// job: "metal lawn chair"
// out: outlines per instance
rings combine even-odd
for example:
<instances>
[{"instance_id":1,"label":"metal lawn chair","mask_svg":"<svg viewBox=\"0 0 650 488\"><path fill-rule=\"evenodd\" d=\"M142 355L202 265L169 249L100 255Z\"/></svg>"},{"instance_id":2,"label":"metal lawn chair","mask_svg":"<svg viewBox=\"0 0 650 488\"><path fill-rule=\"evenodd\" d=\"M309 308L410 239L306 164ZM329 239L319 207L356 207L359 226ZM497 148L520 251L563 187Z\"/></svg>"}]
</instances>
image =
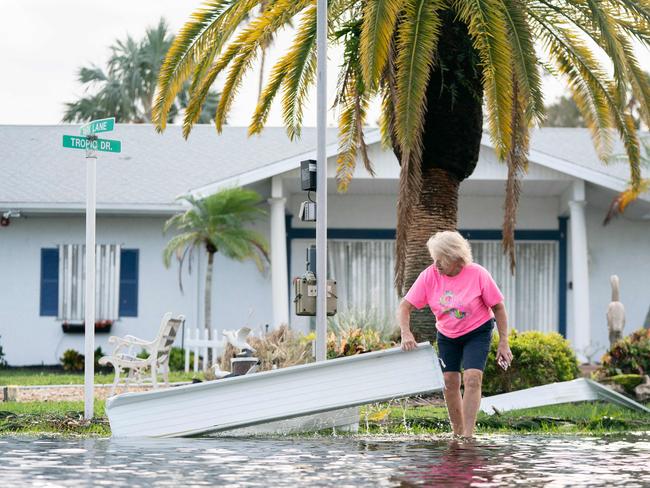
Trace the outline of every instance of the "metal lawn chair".
<instances>
[{"instance_id":1,"label":"metal lawn chair","mask_svg":"<svg viewBox=\"0 0 650 488\"><path fill-rule=\"evenodd\" d=\"M115 346L111 354L100 359L99 364L103 365L112 364L115 370L115 379L112 386L110 396L114 395L116 388L120 383L120 376L123 371L128 371L124 381L125 388L128 389L130 383L134 382L138 385L143 384L146 372L150 371L150 380L155 390L158 386L158 374L162 374L165 386L169 386L169 357L171 349L178 331L185 321L185 317L181 315L175 317L169 312L163 316L157 337L151 341L146 341L130 335L122 337L112 336L107 341ZM148 352L148 357L144 358L136 357L140 349Z\"/></svg>"}]
</instances>

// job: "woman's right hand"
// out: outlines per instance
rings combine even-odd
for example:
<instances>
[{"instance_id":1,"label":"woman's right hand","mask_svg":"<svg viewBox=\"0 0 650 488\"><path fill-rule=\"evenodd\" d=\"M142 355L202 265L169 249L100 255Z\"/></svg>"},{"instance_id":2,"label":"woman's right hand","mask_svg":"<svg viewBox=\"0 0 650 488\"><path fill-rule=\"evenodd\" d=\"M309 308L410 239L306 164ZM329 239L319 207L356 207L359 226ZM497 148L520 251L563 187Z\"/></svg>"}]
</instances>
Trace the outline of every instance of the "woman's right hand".
<instances>
[{"instance_id":1,"label":"woman's right hand","mask_svg":"<svg viewBox=\"0 0 650 488\"><path fill-rule=\"evenodd\" d=\"M410 351L416 349L417 344L413 335L410 330L401 330L401 349L404 351Z\"/></svg>"}]
</instances>

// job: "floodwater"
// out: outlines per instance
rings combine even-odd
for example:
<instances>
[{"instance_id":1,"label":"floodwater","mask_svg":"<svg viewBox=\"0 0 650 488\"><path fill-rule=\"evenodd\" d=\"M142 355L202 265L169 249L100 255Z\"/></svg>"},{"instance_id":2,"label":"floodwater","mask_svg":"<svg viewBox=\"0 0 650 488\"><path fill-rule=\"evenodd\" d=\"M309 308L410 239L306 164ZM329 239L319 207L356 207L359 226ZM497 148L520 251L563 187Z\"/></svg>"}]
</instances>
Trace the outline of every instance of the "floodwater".
<instances>
[{"instance_id":1,"label":"floodwater","mask_svg":"<svg viewBox=\"0 0 650 488\"><path fill-rule=\"evenodd\" d=\"M322 437L175 439L151 440L77 439L20 437L0 437L0 486L70 487L93 486L137 487L162 486L294 487L299 486L327 487L502 486L616 486L637 487L650 486L650 433L641 433L598 437L485 435L470 443L457 442L446 436L429 437L355 436Z\"/></svg>"}]
</instances>

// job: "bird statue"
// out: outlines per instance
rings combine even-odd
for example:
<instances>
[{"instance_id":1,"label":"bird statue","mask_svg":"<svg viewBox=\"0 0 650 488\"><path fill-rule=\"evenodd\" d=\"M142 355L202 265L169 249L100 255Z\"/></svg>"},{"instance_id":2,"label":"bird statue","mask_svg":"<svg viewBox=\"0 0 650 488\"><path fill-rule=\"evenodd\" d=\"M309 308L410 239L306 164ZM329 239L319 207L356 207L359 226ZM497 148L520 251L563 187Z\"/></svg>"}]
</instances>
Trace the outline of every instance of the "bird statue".
<instances>
[{"instance_id":1,"label":"bird statue","mask_svg":"<svg viewBox=\"0 0 650 488\"><path fill-rule=\"evenodd\" d=\"M218 363L215 363L212 367L214 374L216 379L221 379L226 377L232 374L228 371L226 371L221 369Z\"/></svg>"},{"instance_id":2,"label":"bird statue","mask_svg":"<svg viewBox=\"0 0 650 488\"><path fill-rule=\"evenodd\" d=\"M625 310L623 305L620 301L619 288L619 279L617 275L610 275L610 281L612 290L611 297L611 301L608 306L607 313L607 321L609 336L610 346L622 338L622 335L625 324Z\"/></svg>"},{"instance_id":3,"label":"bird statue","mask_svg":"<svg viewBox=\"0 0 650 488\"><path fill-rule=\"evenodd\" d=\"M226 339L228 343L242 351L249 350L247 351L255 352L255 350L246 340L251 331L251 329L247 327L243 327L236 330L224 330L222 333Z\"/></svg>"}]
</instances>

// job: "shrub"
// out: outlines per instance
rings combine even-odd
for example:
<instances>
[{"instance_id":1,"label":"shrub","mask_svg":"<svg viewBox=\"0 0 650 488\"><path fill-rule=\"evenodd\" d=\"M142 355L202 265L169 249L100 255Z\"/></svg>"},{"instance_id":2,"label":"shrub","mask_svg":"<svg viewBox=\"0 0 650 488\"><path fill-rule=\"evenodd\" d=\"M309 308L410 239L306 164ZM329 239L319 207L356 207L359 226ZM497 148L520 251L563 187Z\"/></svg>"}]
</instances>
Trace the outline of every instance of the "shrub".
<instances>
[{"instance_id":1,"label":"shrub","mask_svg":"<svg viewBox=\"0 0 650 488\"><path fill-rule=\"evenodd\" d=\"M371 311L350 311L340 313L328 320L327 358L331 358L347 356L393 347L399 340L398 330L395 324L386 318L382 317Z\"/></svg>"},{"instance_id":2,"label":"shrub","mask_svg":"<svg viewBox=\"0 0 650 488\"><path fill-rule=\"evenodd\" d=\"M172 347L170 352L169 363L169 367L170 371L183 371L185 366L185 350L181 348L177 347ZM194 358L194 352L190 351L190 364L193 364Z\"/></svg>"},{"instance_id":3,"label":"shrub","mask_svg":"<svg viewBox=\"0 0 650 488\"><path fill-rule=\"evenodd\" d=\"M63 369L70 372L80 372L84 371L85 365L85 355L84 355L73 349L67 349L60 359ZM102 351L101 347L97 347L94 352L94 366L95 372L107 372L113 368L109 366L107 367L99 365L99 360L104 354Z\"/></svg>"},{"instance_id":4,"label":"shrub","mask_svg":"<svg viewBox=\"0 0 650 488\"><path fill-rule=\"evenodd\" d=\"M59 359L65 371L74 372L79 372L84 370L84 355L73 349L69 349L63 352L63 356Z\"/></svg>"},{"instance_id":5,"label":"shrub","mask_svg":"<svg viewBox=\"0 0 650 488\"><path fill-rule=\"evenodd\" d=\"M499 337L495 334L492 341L484 375L483 388L485 394L490 395L523 389L550 383L575 379L579 375L578 362L569 342L557 333L545 333L534 331L519 332L512 330L509 335L509 342L513 357L512 365L505 372L496 364L496 354Z\"/></svg>"},{"instance_id":6,"label":"shrub","mask_svg":"<svg viewBox=\"0 0 650 488\"><path fill-rule=\"evenodd\" d=\"M606 354L602 358L602 367L596 372L596 377L599 378L623 374L637 374L641 375L650 374L650 329L645 329L641 328L628 336L616 342Z\"/></svg>"}]
</instances>

